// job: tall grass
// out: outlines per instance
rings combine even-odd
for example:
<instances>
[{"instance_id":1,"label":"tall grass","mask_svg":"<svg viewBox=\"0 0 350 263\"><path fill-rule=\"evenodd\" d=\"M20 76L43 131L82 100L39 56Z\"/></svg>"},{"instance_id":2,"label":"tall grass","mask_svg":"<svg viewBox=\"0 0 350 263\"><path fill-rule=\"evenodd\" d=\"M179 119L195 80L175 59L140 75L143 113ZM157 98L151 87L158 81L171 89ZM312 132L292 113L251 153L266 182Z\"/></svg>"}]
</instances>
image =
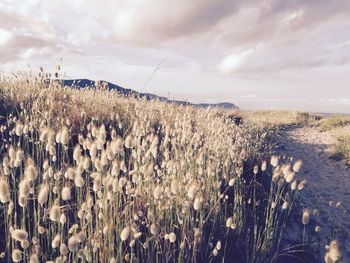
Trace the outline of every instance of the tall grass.
<instances>
[{"instance_id":1,"label":"tall grass","mask_svg":"<svg viewBox=\"0 0 350 263\"><path fill-rule=\"evenodd\" d=\"M268 142L271 127L257 125L252 122L237 126L228 120L231 112L215 109L202 110L187 106L124 97L112 91L91 89L79 90L63 87L57 82L48 83L43 71L38 78L18 76L14 77L1 76L0 85L0 100L5 101L7 106L2 109L0 155L2 162L0 173L0 221L2 235L1 256L4 260L16 262L38 262L39 257L41 261L70 262L84 261L91 262L218 262L229 258L239 262L273 262L280 251L285 228L297 196L306 183L296 176L300 163L281 163L278 156L269 157L270 146Z\"/></svg>"}]
</instances>

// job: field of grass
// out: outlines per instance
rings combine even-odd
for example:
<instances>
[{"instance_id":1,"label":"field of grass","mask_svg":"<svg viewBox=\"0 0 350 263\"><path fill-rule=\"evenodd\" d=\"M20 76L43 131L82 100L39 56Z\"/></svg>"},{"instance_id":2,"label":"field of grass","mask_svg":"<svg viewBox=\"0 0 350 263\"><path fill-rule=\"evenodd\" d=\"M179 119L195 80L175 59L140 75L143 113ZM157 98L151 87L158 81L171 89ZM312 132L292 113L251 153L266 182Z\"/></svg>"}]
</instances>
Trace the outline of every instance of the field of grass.
<instances>
[{"instance_id":1,"label":"field of grass","mask_svg":"<svg viewBox=\"0 0 350 263\"><path fill-rule=\"evenodd\" d=\"M56 83L48 84L42 74L37 78L22 76L2 76L0 82L0 159L2 164L0 170L0 251L2 260L17 262L220 262L276 262L283 250L282 243L285 228L291 215L296 213L304 225L304 234L300 236L300 244L305 242L305 229L309 221L310 210L297 211L293 209L306 182L297 175L301 165L300 160L288 161L270 154L270 138L277 126L299 123L300 113L261 113L245 117L242 125L237 126L231 119L238 113L217 109L199 109L187 106L124 97L112 91L101 89L76 90L63 87Z\"/></svg>"}]
</instances>

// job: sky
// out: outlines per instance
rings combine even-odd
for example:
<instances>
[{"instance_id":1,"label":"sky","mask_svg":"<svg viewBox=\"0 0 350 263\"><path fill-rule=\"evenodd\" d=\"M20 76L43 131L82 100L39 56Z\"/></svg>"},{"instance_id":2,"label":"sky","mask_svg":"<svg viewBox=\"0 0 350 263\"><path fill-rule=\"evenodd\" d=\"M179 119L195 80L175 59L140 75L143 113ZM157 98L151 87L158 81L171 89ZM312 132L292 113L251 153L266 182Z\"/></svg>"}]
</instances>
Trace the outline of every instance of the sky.
<instances>
[{"instance_id":1,"label":"sky","mask_svg":"<svg viewBox=\"0 0 350 263\"><path fill-rule=\"evenodd\" d=\"M316 112L329 112L350 113L350 0L163 0L17 0L0 0L0 72L35 71L41 66L47 71L53 71L62 58L62 73L67 78L85 78L110 81L126 88L194 102L231 102L246 110L271 109L289 109Z\"/></svg>"}]
</instances>

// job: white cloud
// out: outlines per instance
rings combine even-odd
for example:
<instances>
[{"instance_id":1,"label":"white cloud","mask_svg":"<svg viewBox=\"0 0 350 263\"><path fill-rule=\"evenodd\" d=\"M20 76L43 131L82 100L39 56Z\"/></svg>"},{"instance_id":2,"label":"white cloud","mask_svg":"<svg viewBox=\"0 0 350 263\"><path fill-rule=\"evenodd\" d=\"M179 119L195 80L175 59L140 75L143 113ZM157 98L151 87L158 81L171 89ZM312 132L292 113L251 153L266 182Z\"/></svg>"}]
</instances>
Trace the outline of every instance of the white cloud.
<instances>
[{"instance_id":1,"label":"white cloud","mask_svg":"<svg viewBox=\"0 0 350 263\"><path fill-rule=\"evenodd\" d=\"M6 44L12 36L12 33L6 30L4 30L0 28L0 46Z\"/></svg>"},{"instance_id":2,"label":"white cloud","mask_svg":"<svg viewBox=\"0 0 350 263\"><path fill-rule=\"evenodd\" d=\"M248 50L238 53L233 53L225 57L221 62L218 67L218 70L223 73L233 73L240 69L240 67L244 65L253 54L255 52L252 50Z\"/></svg>"}]
</instances>

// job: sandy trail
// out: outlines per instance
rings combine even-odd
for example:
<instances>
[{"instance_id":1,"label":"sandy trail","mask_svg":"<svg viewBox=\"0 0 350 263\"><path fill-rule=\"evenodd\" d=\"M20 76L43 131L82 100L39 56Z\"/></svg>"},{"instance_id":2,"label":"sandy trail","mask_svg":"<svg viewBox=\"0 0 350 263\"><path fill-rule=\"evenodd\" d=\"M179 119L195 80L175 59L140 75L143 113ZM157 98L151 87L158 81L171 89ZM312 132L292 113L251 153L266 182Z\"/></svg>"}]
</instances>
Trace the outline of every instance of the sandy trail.
<instances>
[{"instance_id":1,"label":"sandy trail","mask_svg":"<svg viewBox=\"0 0 350 263\"><path fill-rule=\"evenodd\" d=\"M323 259L325 252L325 246L330 239L337 238L342 244L344 262L350 262L350 217L348 214L350 211L350 167L345 164L345 161L338 160L334 158L334 148L336 141L329 132L319 132L316 127L290 127L279 132L277 152L289 156L293 156L295 160L300 158L303 162L303 166L298 175L299 178L306 178L308 184L301 193L301 197L303 206L313 209L318 208L320 215L317 217L312 217L310 224L314 226L321 225L321 231L320 236L321 244L320 249L317 251ZM341 202L340 208L336 207L337 202ZM315 232L310 236L316 236ZM310 233L314 229L309 229Z\"/></svg>"}]
</instances>

